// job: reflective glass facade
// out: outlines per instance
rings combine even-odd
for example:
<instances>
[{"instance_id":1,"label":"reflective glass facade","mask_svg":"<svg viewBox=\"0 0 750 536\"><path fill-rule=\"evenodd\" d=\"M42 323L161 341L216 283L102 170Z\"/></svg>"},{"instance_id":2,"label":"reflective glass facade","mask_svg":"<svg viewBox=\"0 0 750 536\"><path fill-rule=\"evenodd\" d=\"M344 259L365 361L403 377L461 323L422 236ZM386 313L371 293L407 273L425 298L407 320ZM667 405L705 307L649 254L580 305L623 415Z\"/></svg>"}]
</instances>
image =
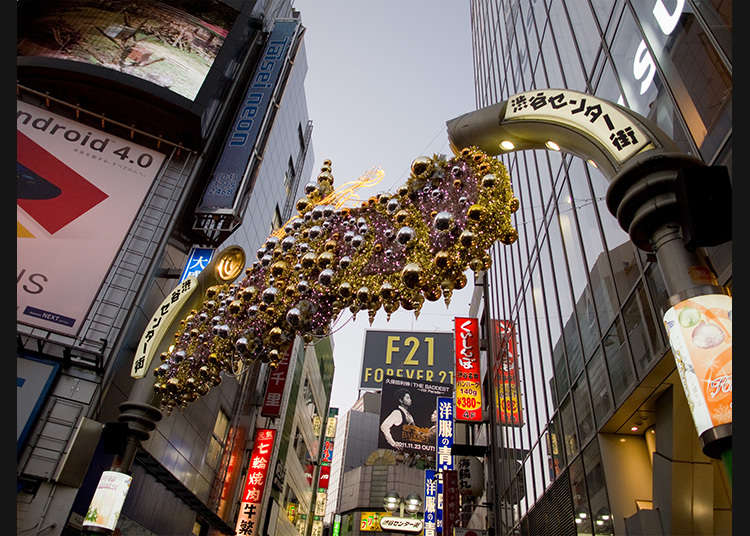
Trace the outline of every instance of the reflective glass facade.
<instances>
[{"instance_id":1,"label":"reflective glass facade","mask_svg":"<svg viewBox=\"0 0 750 536\"><path fill-rule=\"evenodd\" d=\"M503 420L497 407L492 436L494 464L496 534L625 534L623 520L615 522L600 449L602 433L630 433L618 419L628 406L635 412L646 397L646 380L658 365L672 359L661 319L668 298L655 260L635 248L606 207L607 180L602 173L579 158L550 151L522 151L503 156L521 206L514 216L520 239L511 246L496 245L492 250L493 265L487 273L484 309L485 330L490 334L490 362L514 353L517 383L490 382L494 399L514 399L521 419ZM731 177L732 108L731 1L651 0L472 0L471 12L477 109L505 100L515 93L546 88L568 88L617 102L653 120L685 151L710 164L728 165ZM731 242L706 251L720 284L731 287ZM644 413L646 419L637 432L643 442L643 431L656 417ZM505 321L505 335L494 333L494 321Z\"/></svg>"}]
</instances>

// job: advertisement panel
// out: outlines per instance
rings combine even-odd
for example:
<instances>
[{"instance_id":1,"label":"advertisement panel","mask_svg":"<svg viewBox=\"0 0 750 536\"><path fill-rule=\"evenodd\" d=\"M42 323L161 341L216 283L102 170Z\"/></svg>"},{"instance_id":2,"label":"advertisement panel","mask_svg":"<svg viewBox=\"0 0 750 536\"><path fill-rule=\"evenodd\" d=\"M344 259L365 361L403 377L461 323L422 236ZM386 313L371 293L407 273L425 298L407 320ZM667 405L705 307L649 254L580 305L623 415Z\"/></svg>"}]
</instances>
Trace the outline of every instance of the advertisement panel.
<instances>
[{"instance_id":1,"label":"advertisement panel","mask_svg":"<svg viewBox=\"0 0 750 536\"><path fill-rule=\"evenodd\" d=\"M456 317L454 321L455 337L455 375L456 383L455 400L456 410L455 421L482 422L482 403L480 369L479 329L478 320L474 318Z\"/></svg>"},{"instance_id":2,"label":"advertisement panel","mask_svg":"<svg viewBox=\"0 0 750 536\"><path fill-rule=\"evenodd\" d=\"M725 295L714 294L695 297L685 300L671 307L664 315L664 322L681 380L691 411L698 435L713 427L732 422L732 297Z\"/></svg>"},{"instance_id":3,"label":"advertisement panel","mask_svg":"<svg viewBox=\"0 0 750 536\"><path fill-rule=\"evenodd\" d=\"M75 0L53 0L42 3L18 38L17 55L57 58L102 66L164 87L190 100L194 100L202 85L239 12L222 2L215 0L196 2L188 0L168 0L161 2L150 0L136 0L81 3Z\"/></svg>"},{"instance_id":4,"label":"advertisement panel","mask_svg":"<svg viewBox=\"0 0 750 536\"><path fill-rule=\"evenodd\" d=\"M84 529L103 529L113 532L115 528L132 480L131 476L127 474L113 471L104 471L100 479L84 520L82 524Z\"/></svg>"},{"instance_id":5,"label":"advertisement panel","mask_svg":"<svg viewBox=\"0 0 750 536\"><path fill-rule=\"evenodd\" d=\"M523 426L523 419L520 389L520 378L517 373L517 360L515 340L515 329L512 321L505 320L493 320L493 326L496 354L492 364L492 379L494 386L496 419L499 424L511 426Z\"/></svg>"},{"instance_id":6,"label":"advertisement panel","mask_svg":"<svg viewBox=\"0 0 750 536\"><path fill-rule=\"evenodd\" d=\"M33 425L50 389L60 367L57 363L40 359L17 356L16 382L17 388L17 452L20 450Z\"/></svg>"},{"instance_id":7,"label":"advertisement panel","mask_svg":"<svg viewBox=\"0 0 750 536\"><path fill-rule=\"evenodd\" d=\"M452 385L429 382L416 382L387 377L383 382L382 390L378 448L382 448L417 453L435 453L437 432L437 397L442 396L452 397Z\"/></svg>"},{"instance_id":8,"label":"advertisement panel","mask_svg":"<svg viewBox=\"0 0 750 536\"><path fill-rule=\"evenodd\" d=\"M77 335L96 294L165 158L163 154L17 100L17 320L26 324L71 336Z\"/></svg>"},{"instance_id":9,"label":"advertisement panel","mask_svg":"<svg viewBox=\"0 0 750 536\"><path fill-rule=\"evenodd\" d=\"M293 345L291 345L275 369L273 369L269 376L269 380L266 386L266 391L261 412L261 416L272 417L278 417L280 414L281 406L287 375Z\"/></svg>"},{"instance_id":10,"label":"advertisement panel","mask_svg":"<svg viewBox=\"0 0 750 536\"><path fill-rule=\"evenodd\" d=\"M270 35L257 69L247 90L241 107L235 117L231 131L226 140L221 154L198 208L198 212L211 212L217 209L233 209L238 192L248 170L249 164L254 155L253 149L265 116L269 108L283 66L295 37L299 24L297 20L277 20Z\"/></svg>"},{"instance_id":11,"label":"advertisement panel","mask_svg":"<svg viewBox=\"0 0 750 536\"><path fill-rule=\"evenodd\" d=\"M260 507L273 448L276 430L271 429L256 429L256 434L249 464L246 482L242 496L240 508L235 530L237 535L252 536L259 532L257 527Z\"/></svg>"},{"instance_id":12,"label":"advertisement panel","mask_svg":"<svg viewBox=\"0 0 750 536\"><path fill-rule=\"evenodd\" d=\"M388 512L366 511L362 511L360 514L360 532L383 532L383 531L380 525L380 519L383 517L391 516L392 514Z\"/></svg>"},{"instance_id":13,"label":"advertisement panel","mask_svg":"<svg viewBox=\"0 0 750 536\"><path fill-rule=\"evenodd\" d=\"M360 381L360 388L380 389L385 378L392 377L407 380L454 384L453 332L423 332L367 330L365 334L365 340Z\"/></svg>"}]
</instances>

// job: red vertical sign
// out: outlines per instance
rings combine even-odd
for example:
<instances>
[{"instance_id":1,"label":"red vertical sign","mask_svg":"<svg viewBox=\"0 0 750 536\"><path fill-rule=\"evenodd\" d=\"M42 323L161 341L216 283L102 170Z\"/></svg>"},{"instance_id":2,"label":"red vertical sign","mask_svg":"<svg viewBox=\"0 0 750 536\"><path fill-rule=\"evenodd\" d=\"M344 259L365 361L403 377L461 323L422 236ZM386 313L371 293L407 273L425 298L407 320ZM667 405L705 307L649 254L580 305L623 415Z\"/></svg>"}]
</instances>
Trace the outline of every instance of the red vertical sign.
<instances>
[{"instance_id":1,"label":"red vertical sign","mask_svg":"<svg viewBox=\"0 0 750 536\"><path fill-rule=\"evenodd\" d=\"M443 535L452 535L454 527L458 525L460 510L459 496L458 477L456 470L443 470Z\"/></svg>"},{"instance_id":2,"label":"red vertical sign","mask_svg":"<svg viewBox=\"0 0 750 536\"><path fill-rule=\"evenodd\" d=\"M454 321L455 337L455 379L456 383L455 396L455 421L482 422L482 405L480 372L479 333L478 320L474 318L455 317Z\"/></svg>"},{"instance_id":3,"label":"red vertical sign","mask_svg":"<svg viewBox=\"0 0 750 536\"><path fill-rule=\"evenodd\" d=\"M258 525L259 512L274 443L276 430L271 429L256 429L255 441L248 468L247 477L241 500L240 510L235 531L238 536L252 536L258 533Z\"/></svg>"},{"instance_id":4,"label":"red vertical sign","mask_svg":"<svg viewBox=\"0 0 750 536\"><path fill-rule=\"evenodd\" d=\"M493 365L493 378L495 393L495 400L498 423L506 425L519 426L523 425L521 402L519 390L519 380L517 372L517 361L515 341L515 331L513 322L506 320L494 320L494 327L497 352Z\"/></svg>"},{"instance_id":5,"label":"red vertical sign","mask_svg":"<svg viewBox=\"0 0 750 536\"><path fill-rule=\"evenodd\" d=\"M290 345L289 350L285 355L278 365L270 374L268 383L266 387L266 391L263 406L260 414L267 417L279 417L281 409L281 403L288 371L289 363L293 345Z\"/></svg>"},{"instance_id":6,"label":"red vertical sign","mask_svg":"<svg viewBox=\"0 0 750 536\"><path fill-rule=\"evenodd\" d=\"M329 485L330 476L330 472L331 466L329 465L321 465L320 470L318 486L318 489L328 489Z\"/></svg>"}]
</instances>

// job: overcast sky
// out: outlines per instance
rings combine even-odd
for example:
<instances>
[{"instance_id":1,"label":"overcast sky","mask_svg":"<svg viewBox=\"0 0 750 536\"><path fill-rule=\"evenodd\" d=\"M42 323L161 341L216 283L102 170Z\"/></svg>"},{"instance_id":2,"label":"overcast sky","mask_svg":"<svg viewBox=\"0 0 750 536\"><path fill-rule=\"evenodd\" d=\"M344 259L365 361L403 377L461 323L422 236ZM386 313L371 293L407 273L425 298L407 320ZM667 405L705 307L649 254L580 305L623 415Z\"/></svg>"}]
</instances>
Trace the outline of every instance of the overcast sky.
<instances>
[{"instance_id":1,"label":"overcast sky","mask_svg":"<svg viewBox=\"0 0 750 536\"><path fill-rule=\"evenodd\" d=\"M467 1L383 0L366 2L359 0L295 0L294 5L301 13L309 68L305 84L310 117L313 122L314 177L325 159L331 159L335 187L355 179L377 165L385 171L383 182L359 194L364 199L383 191L393 192L406 181L412 160L418 156L442 153L450 157L445 121L475 109L469 7ZM334 350L335 368L331 405L345 412L356 399L365 330L370 328L366 311L358 314L355 322L347 310L334 325ZM451 331L453 317L466 315L471 297L473 276L469 270L467 277L470 283L462 290L455 292L449 310L442 301L426 302L416 322L413 312L398 310L387 323L384 310L378 312L371 329L431 331Z\"/></svg>"}]
</instances>

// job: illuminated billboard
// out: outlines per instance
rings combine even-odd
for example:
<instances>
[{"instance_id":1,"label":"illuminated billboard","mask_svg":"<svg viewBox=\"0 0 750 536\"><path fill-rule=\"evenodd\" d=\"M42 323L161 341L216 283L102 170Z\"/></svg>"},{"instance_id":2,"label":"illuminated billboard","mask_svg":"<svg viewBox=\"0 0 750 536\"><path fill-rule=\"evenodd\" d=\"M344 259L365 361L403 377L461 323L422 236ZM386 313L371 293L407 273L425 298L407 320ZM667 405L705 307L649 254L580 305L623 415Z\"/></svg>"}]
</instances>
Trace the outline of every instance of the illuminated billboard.
<instances>
[{"instance_id":1,"label":"illuminated billboard","mask_svg":"<svg viewBox=\"0 0 750 536\"><path fill-rule=\"evenodd\" d=\"M383 382L382 390L378 448L426 454L434 454L436 450L438 418L437 405L438 396L453 397L453 385L428 382L411 381L387 377Z\"/></svg>"},{"instance_id":2,"label":"illuminated billboard","mask_svg":"<svg viewBox=\"0 0 750 536\"><path fill-rule=\"evenodd\" d=\"M513 322L505 320L493 320L496 356L492 364L492 379L495 391L495 405L496 417L498 424L513 426L523 426L523 421L520 388L520 378L518 374L518 363L515 339L515 330Z\"/></svg>"},{"instance_id":3,"label":"illuminated billboard","mask_svg":"<svg viewBox=\"0 0 750 536\"><path fill-rule=\"evenodd\" d=\"M360 378L360 388L381 388L385 378L392 377L406 380L442 383L454 383L454 340L452 332L423 332L366 330L362 366Z\"/></svg>"},{"instance_id":4,"label":"illuminated billboard","mask_svg":"<svg viewBox=\"0 0 750 536\"><path fill-rule=\"evenodd\" d=\"M217 0L194 1L186 0L167 0L163 2L148 0L54 0L40 3L41 9L35 10L18 35L17 56L44 57L81 62L111 69L155 84L193 101L197 95L238 14L236 10Z\"/></svg>"},{"instance_id":5,"label":"illuminated billboard","mask_svg":"<svg viewBox=\"0 0 750 536\"><path fill-rule=\"evenodd\" d=\"M163 154L28 104L17 101L17 321L68 335L76 335L135 217L165 158Z\"/></svg>"}]
</instances>

